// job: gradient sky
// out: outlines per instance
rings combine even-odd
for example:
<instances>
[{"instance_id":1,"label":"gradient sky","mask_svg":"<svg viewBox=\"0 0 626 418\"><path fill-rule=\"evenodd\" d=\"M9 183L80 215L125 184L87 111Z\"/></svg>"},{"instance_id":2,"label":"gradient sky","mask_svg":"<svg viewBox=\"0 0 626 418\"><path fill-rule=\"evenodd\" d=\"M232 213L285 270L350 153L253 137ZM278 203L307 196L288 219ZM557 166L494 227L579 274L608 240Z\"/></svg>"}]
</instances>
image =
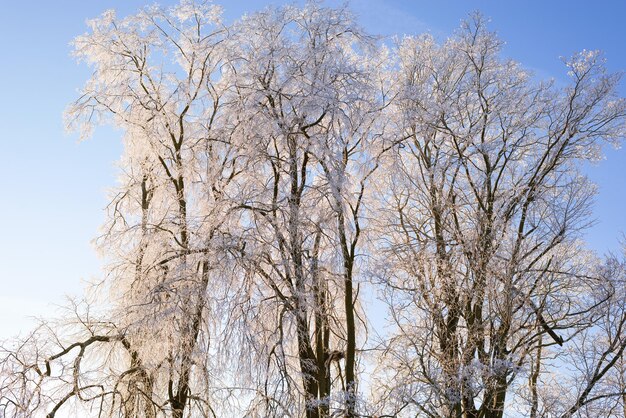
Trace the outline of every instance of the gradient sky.
<instances>
[{"instance_id":1,"label":"gradient sky","mask_svg":"<svg viewBox=\"0 0 626 418\"><path fill-rule=\"evenodd\" d=\"M64 133L61 113L90 74L88 68L77 64L70 55L70 40L86 31L85 20L113 7L121 16L133 12L152 0L49 0L20 1L0 0L0 144L0 190L3 197L0 204L0 218L3 222L0 237L0 339L26 332L33 322L28 317L54 314L54 304L62 304L64 295L81 295L84 281L101 276L101 262L91 244L103 222L108 188L114 185L116 176L115 162L121 154L120 132L110 128L99 128L91 140L79 144L77 136ZM506 43L504 55L519 61L541 78L564 80L566 71L559 58L582 49L604 50L610 71L626 71L626 1L540 0L513 1L353 0L350 5L362 25L371 33L388 36L429 32L441 41L450 35L468 13L478 10L491 19L491 26ZM602 252L619 250L619 238L626 229L626 151L607 149L606 160L587 169L587 173L599 186L594 215L598 222L586 234L591 247ZM215 2L224 6L226 19L231 21L246 12L252 12L268 5L288 3L280 0L224 0ZM626 79L619 92L626 97ZM330 7L344 2L326 1ZM161 5L174 4L171 0L162 0Z\"/></svg>"}]
</instances>

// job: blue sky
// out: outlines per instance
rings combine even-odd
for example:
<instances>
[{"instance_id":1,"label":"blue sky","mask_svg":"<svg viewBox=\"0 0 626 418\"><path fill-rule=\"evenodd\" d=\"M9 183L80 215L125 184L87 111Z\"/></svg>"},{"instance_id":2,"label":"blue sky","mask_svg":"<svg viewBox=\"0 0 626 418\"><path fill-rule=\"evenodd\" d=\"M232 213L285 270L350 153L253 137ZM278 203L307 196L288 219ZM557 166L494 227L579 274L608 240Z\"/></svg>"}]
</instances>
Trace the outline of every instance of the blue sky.
<instances>
[{"instance_id":1,"label":"blue sky","mask_svg":"<svg viewBox=\"0 0 626 418\"><path fill-rule=\"evenodd\" d=\"M91 244L103 220L108 188L115 184L115 162L121 154L120 133L108 128L100 128L91 140L79 144L76 136L63 133L62 112L88 77L89 69L71 59L69 41L86 30L85 20L113 7L121 16L134 11L151 0L78 0L18 2L3 0L0 18L0 127L0 190L3 196L0 206L0 218L4 223L0 237L0 339L27 329L30 323L25 317L31 315L50 315L52 303L62 303L64 294L81 294L83 281L100 276L100 261ZM446 39L468 13L478 10L491 19L491 26L507 44L503 55L517 60L543 78L565 79L565 70L558 58L582 49L603 49L611 71L626 71L626 1L542 0L512 1L352 0L351 7L369 32L388 36L429 32L439 39ZM599 186L594 215L599 222L586 235L592 247L602 252L618 250L621 231L626 231L626 151L607 150L607 160L587 169L587 173ZM245 0L216 1L225 8L226 18L231 21L242 14L285 1ZM621 94L626 97L626 81L621 84ZM344 2L326 1L329 6ZM160 4L174 4L169 0Z\"/></svg>"}]
</instances>

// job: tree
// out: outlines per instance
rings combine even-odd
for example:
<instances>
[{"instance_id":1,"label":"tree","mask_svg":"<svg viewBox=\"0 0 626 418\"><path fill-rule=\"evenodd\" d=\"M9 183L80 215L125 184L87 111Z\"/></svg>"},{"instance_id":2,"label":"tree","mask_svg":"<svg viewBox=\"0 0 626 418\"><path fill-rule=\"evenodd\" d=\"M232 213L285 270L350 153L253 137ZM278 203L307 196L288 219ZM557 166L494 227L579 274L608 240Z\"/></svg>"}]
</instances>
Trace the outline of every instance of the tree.
<instances>
[{"instance_id":1,"label":"tree","mask_svg":"<svg viewBox=\"0 0 626 418\"><path fill-rule=\"evenodd\" d=\"M391 177L383 180L391 192L383 196L383 210L388 213L384 227L391 232L382 235L384 255L394 262L386 272L390 309L399 332L389 339L387 357L394 358L397 386L388 389L399 398L398 408L410 406L426 416L502 417L508 402L519 403L518 380L530 367L531 415L537 414L537 378L548 366L541 356L561 357L560 347L591 326L591 319L612 297L593 290L605 286L606 279L593 274L594 257L585 257L578 233L588 224L593 187L580 172L580 161L596 158L602 141L615 141L623 135L625 101L616 99L615 90L619 77L605 74L598 53L583 51L567 63L572 84L562 89L534 81L518 64L499 58L501 42L486 30L481 16L474 16L455 37L438 46L430 36L403 39L398 48L398 99L395 103L399 139L403 141L390 162Z\"/></svg>"},{"instance_id":2,"label":"tree","mask_svg":"<svg viewBox=\"0 0 626 418\"><path fill-rule=\"evenodd\" d=\"M303 396L295 399L288 394L264 393L265 398L280 404L300 405L303 398L308 417L328 416L330 409L344 404L347 416L356 414L357 296L354 289L363 201L367 179L376 166L371 157L380 146L376 143L380 136L376 131L382 100L374 83L380 70L373 42L353 23L352 17L346 9L331 10L311 3L302 9L290 7L268 10L245 19L237 27L237 43L243 46L233 64L238 77L238 109L243 150L254 176L246 179L246 192L239 207L250 222L243 239L247 243L244 258L260 294L257 310L265 312L266 328L255 332L268 335L261 342L265 355L274 358L281 384L271 386L291 390L288 381L298 374L302 379ZM339 365L338 376L331 376L334 362L344 359L345 380ZM277 413L276 408L267 404L264 414ZM338 385L337 377L341 382L339 399L332 389ZM264 379L270 379L269 360ZM298 365L292 364L290 357L298 360ZM259 324L249 324L254 330Z\"/></svg>"},{"instance_id":3,"label":"tree","mask_svg":"<svg viewBox=\"0 0 626 418\"><path fill-rule=\"evenodd\" d=\"M94 125L108 121L124 130L124 156L121 162L120 186L112 198L105 233L99 240L110 264L104 288L109 289L110 321L115 326L103 334L95 331L88 317L85 326L92 335L84 343L60 344L61 352L46 358L46 364L67 354L78 344L80 349L79 358L95 342L120 344L128 351L124 369L114 361L111 366L120 372L114 390L103 389L92 401L104 403L103 397L110 397L106 411L123 408L125 416L154 416L158 412L181 418L186 412L212 414L212 390L208 372L212 367L210 337L212 329L219 329L222 318L211 318L212 298L219 299L225 291L214 283L228 281L229 252L228 218L224 217L228 204L223 198L224 190L237 174L237 166L229 147L229 136L223 116L221 99L230 85L223 81L224 43L228 30L221 24L219 7L206 3L184 2L168 10L150 6L134 16L118 20L112 10L89 22L91 32L75 39L74 45L77 58L88 62L94 70L77 100L67 111L70 125L87 134ZM75 377L74 389L70 395L83 399ZM64 403L64 397L54 405L50 417ZM77 359L72 373L79 373ZM174 64L163 59L172 55Z\"/></svg>"}]
</instances>

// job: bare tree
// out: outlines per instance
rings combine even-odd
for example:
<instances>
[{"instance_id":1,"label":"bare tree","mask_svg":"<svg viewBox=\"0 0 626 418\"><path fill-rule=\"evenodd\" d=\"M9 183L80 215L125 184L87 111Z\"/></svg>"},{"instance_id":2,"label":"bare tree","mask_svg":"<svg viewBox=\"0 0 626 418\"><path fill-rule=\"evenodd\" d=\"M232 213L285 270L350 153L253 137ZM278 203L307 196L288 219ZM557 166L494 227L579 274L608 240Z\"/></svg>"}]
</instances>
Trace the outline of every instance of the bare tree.
<instances>
[{"instance_id":1,"label":"bare tree","mask_svg":"<svg viewBox=\"0 0 626 418\"><path fill-rule=\"evenodd\" d=\"M176 417L189 413L213 414L209 373L211 365L210 329L219 329L221 318L211 318L211 298L217 299L226 290L212 291L213 281L228 281L229 248L227 206L223 197L224 189L237 174L236 163L229 149L229 138L222 115L221 99L229 85L223 82L224 41L228 32L220 21L220 8L207 3L184 2L173 8L148 7L136 15L118 20L112 10L89 22L91 32L74 40L76 56L92 65L93 72L82 91L82 95L67 111L69 123L87 134L93 125L108 121L124 130L124 156L121 162L121 185L112 197L105 234L98 240L109 261L109 273L102 287L109 290L110 320L117 330L115 335L96 333L84 341L71 344L48 359L55 359L76 347L80 348L79 358L95 342L120 344L129 351L130 365L122 374L126 386L123 405L125 416L154 416L158 411ZM72 395L85 400L75 384ZM174 63L163 60L172 55Z\"/></svg>"},{"instance_id":2,"label":"bare tree","mask_svg":"<svg viewBox=\"0 0 626 418\"><path fill-rule=\"evenodd\" d=\"M531 366L531 392L536 390L536 379L545 365L546 350L557 356L561 346L588 326L590 312L594 312L609 299L593 292L607 280L596 275L578 240L579 232L588 224L593 187L579 171L579 161L597 158L601 142L618 140L623 133L625 103L614 96L619 76L605 74L597 52L582 52L567 63L572 84L562 90L533 80L518 64L499 58L501 42L486 30L479 15L462 26L459 33L440 46L429 36L405 39L399 46L397 122L402 142L388 168L395 174L384 183L392 191L382 196L388 233L381 236L385 256L393 259L393 266L385 271L391 311L399 332L389 340L387 356L396 363L395 373L403 378L388 391L397 393L397 408L409 407L427 416L502 417L509 397L516 398L517 378ZM538 393L533 394L532 414L536 414Z\"/></svg>"},{"instance_id":3,"label":"bare tree","mask_svg":"<svg viewBox=\"0 0 626 418\"><path fill-rule=\"evenodd\" d=\"M268 336L261 342L266 355L273 357L281 385L270 385L273 391L281 386L282 394L264 392L268 410L277 413L274 404L306 405L307 417L328 416L332 408L345 409L347 416L355 416L357 324L355 317L357 309L354 281L365 185L376 164L370 162L369 154L376 152L375 131L382 100L372 81L377 71L374 43L354 24L348 10L322 8L312 2L302 9L290 7L272 9L250 16L237 27L242 55L232 63L237 73L243 149L254 175L243 186L248 192L239 206L249 221L244 258L256 283L262 283L258 309L264 311L273 322L257 332ZM284 391L297 391L302 387L302 395L295 398ZM297 375L301 376L302 382L291 381ZM271 379L268 367L264 379ZM331 373L337 363L337 376Z\"/></svg>"}]
</instances>

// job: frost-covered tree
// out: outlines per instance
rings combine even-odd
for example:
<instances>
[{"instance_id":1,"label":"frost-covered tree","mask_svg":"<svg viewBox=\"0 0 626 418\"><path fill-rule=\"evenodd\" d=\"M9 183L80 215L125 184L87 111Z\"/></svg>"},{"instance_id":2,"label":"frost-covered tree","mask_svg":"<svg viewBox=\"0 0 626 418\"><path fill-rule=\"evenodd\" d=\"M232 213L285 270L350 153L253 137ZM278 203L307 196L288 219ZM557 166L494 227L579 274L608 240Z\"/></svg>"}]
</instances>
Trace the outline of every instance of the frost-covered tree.
<instances>
[{"instance_id":1,"label":"frost-covered tree","mask_svg":"<svg viewBox=\"0 0 626 418\"><path fill-rule=\"evenodd\" d=\"M390 176L382 180L381 213L386 213L380 234L381 250L389 264L382 273L396 332L390 337L385 358L392 361L395 379L387 389L399 408L408 407L427 416L502 417L508 405L513 405L536 417L541 377L559 370L551 363L567 353L568 342L590 327L610 298L604 278L594 274L599 261L584 251L579 232L589 223L590 203L595 189L580 172L581 161L596 159L602 142L614 142L623 136L626 104L614 94L619 77L604 73L601 57L595 52L581 52L567 62L571 84L562 88L537 81L517 63L500 58L501 43L478 16L463 25L458 33L440 46L429 36L405 38L398 46L397 93L395 120L400 144L389 163ZM612 340L619 348L625 339Z\"/></svg>"},{"instance_id":2,"label":"frost-covered tree","mask_svg":"<svg viewBox=\"0 0 626 418\"><path fill-rule=\"evenodd\" d=\"M108 122L124 130L124 155L120 163L120 180L108 208L109 217L99 244L109 264L108 273L102 285L110 309L106 319L116 326L99 331L92 330L91 318L85 318L85 329L99 342L116 342L118 346L109 356L118 372L113 389L103 385L89 388L91 400L105 403L100 408L111 413L121 410L125 416L153 416L166 413L174 417L199 413L208 414L212 409L214 387L208 375L214 366L211 333L222 325L213 302L228 293L230 254L228 203L223 197L227 186L237 174L237 164L230 150L228 120L223 114L222 98L230 87L222 70L226 56L225 41L228 32L220 20L220 7L207 3L183 2L169 10L149 6L137 15L118 19L112 10L89 22L90 32L74 40L75 55L93 68L92 75L81 91L81 97L66 111L70 126L87 135L94 125ZM71 395L84 400L80 374L69 395L52 401L52 415ZM77 360L64 366L67 373L79 374ZM67 346L59 336L59 350L65 354L72 354ZM65 358L52 353L46 362Z\"/></svg>"},{"instance_id":3,"label":"frost-covered tree","mask_svg":"<svg viewBox=\"0 0 626 418\"><path fill-rule=\"evenodd\" d=\"M364 192L368 177L376 166L373 155L381 148L382 141L378 125L383 99L376 81L380 63L375 45L354 23L351 14L345 9L325 9L312 2L302 9L291 7L272 9L247 17L234 27L240 55L232 63L237 76L237 112L240 116L241 154L246 156L252 176L244 179L240 209L248 224L243 236L246 244L243 260L248 267L258 296L257 305L249 312L264 312L265 321L260 322L254 317L250 326L260 347L263 379L273 381L270 394L264 389L264 414L305 409L310 417L327 416L332 409L344 410L349 417L356 414L357 293L354 288ZM303 381L288 384L299 375ZM293 391L302 386L302 394Z\"/></svg>"}]
</instances>

